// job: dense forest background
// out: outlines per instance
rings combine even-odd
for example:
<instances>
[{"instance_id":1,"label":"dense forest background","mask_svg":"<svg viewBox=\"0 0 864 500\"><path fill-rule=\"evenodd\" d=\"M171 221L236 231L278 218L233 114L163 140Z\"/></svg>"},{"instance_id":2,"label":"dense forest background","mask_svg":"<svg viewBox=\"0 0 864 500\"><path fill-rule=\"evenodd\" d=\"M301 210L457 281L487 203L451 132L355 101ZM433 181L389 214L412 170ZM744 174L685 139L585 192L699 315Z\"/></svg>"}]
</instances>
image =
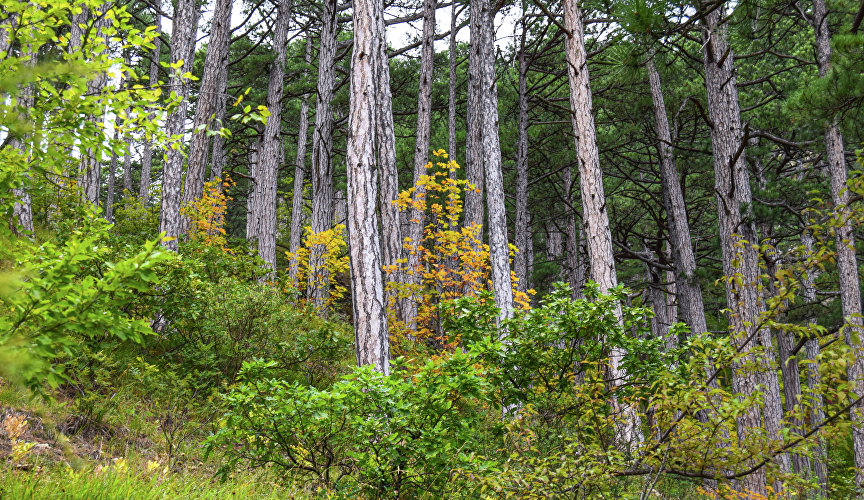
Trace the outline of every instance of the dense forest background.
<instances>
[{"instance_id":1,"label":"dense forest background","mask_svg":"<svg viewBox=\"0 0 864 500\"><path fill-rule=\"evenodd\" d=\"M6 222L0 226L0 498L341 497L855 498L864 494L864 349L859 256L864 209L862 106L864 102L864 3L854 0L555 1L459 0L218 0L0 1L0 202Z\"/></svg>"}]
</instances>

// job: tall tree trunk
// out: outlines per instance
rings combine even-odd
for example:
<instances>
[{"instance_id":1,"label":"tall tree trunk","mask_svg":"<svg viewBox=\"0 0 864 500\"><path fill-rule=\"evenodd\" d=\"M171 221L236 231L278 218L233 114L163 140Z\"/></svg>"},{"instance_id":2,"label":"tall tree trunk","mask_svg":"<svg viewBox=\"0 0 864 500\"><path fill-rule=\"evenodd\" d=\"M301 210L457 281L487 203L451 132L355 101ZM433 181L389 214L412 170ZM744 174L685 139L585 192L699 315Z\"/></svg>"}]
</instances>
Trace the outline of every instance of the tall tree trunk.
<instances>
[{"instance_id":1,"label":"tall tree trunk","mask_svg":"<svg viewBox=\"0 0 864 500\"><path fill-rule=\"evenodd\" d=\"M8 14L2 19L0 19L0 52L8 52L12 40L11 33L14 32L17 26L17 16Z\"/></svg>"},{"instance_id":2,"label":"tall tree trunk","mask_svg":"<svg viewBox=\"0 0 864 500\"><path fill-rule=\"evenodd\" d=\"M665 340L667 349L672 349L677 347L677 339L673 339L669 334L669 327L671 323L668 314L668 310L666 300L666 292L662 277L662 271L653 265L646 263L646 272L647 300L654 312L654 316L651 320L652 337ZM645 250L647 254L650 250L646 247Z\"/></svg>"},{"instance_id":3,"label":"tall tree trunk","mask_svg":"<svg viewBox=\"0 0 864 500\"><path fill-rule=\"evenodd\" d=\"M739 285L733 280L726 281L726 300L732 311L730 318L730 329L743 354L743 359L732 367L732 383L734 391L749 396L760 390L757 386L761 383L765 386L764 428L771 439L781 439L780 430L783 411L776 371L772 362L774 350L769 330L751 331L764 307L760 297L758 255L750 245L738 247L740 240L756 244L756 233L750 217L752 198L744 148L746 139L741 122L740 109L733 64L734 58L726 38L726 26L720 23L722 7L713 10L704 17L705 28L704 61L709 113L713 125L711 129L723 270L725 276L741 276ZM743 441L756 430L763 427L760 408L754 405L737 418L738 439ZM741 480L745 488L763 495L766 490L765 472L761 469ZM791 472L788 455L783 454L777 457L784 472ZM765 347L766 358L757 362L753 349L760 344ZM758 364L764 367L762 372L753 372L752 367Z\"/></svg>"},{"instance_id":4,"label":"tall tree trunk","mask_svg":"<svg viewBox=\"0 0 864 500\"><path fill-rule=\"evenodd\" d=\"M779 330L776 335L779 352L779 364L781 369L786 412L789 417L788 427L798 436L803 436L805 432L803 420L796 416L796 407L800 405L801 399L800 373L797 357L791 353L795 345L795 339L791 331ZM793 451L790 455L791 464L795 473L805 477L810 471L810 457ZM768 264L767 269L769 276L775 276L778 269L779 263L775 260L776 256L772 256ZM777 291L772 278L772 282L767 289L772 296L776 296Z\"/></svg>"},{"instance_id":5,"label":"tall tree trunk","mask_svg":"<svg viewBox=\"0 0 864 500\"><path fill-rule=\"evenodd\" d=\"M525 249L526 257L526 274L530 281L526 284L526 288L531 288L531 279L533 275L534 267L534 244L533 231L529 221L529 225L527 229L527 244Z\"/></svg>"},{"instance_id":6,"label":"tall tree trunk","mask_svg":"<svg viewBox=\"0 0 864 500\"><path fill-rule=\"evenodd\" d=\"M102 158L100 152L89 147L83 157L83 165L79 183L86 200L95 206L99 206L101 186L101 170ZM94 17L92 29L94 33L90 36L94 38L103 38L105 28L109 26L112 20L104 13L111 8L111 3L105 3L99 9L98 15ZM87 82L87 94L91 96L100 95L108 81L107 73L99 73ZM101 126L104 119L104 112L97 116L93 115L88 119L98 126ZM82 12L85 24L90 14L85 7Z\"/></svg>"},{"instance_id":7,"label":"tall tree trunk","mask_svg":"<svg viewBox=\"0 0 864 500\"><path fill-rule=\"evenodd\" d=\"M143 203L146 205L149 195L152 165L153 147L151 139L145 139L141 161L141 173L139 183L139 195ZM161 16L157 11L154 16L156 38L153 41L154 46L149 71L149 85L151 89L155 88L158 84L161 48ZM161 8L162 4L161 0L157 0L157 7ZM185 5L191 5L190 1L186 0ZM150 114L150 119L154 120L154 115Z\"/></svg>"},{"instance_id":8,"label":"tall tree trunk","mask_svg":"<svg viewBox=\"0 0 864 500\"><path fill-rule=\"evenodd\" d=\"M379 117L376 122L377 132L376 143L378 147L378 164L380 168L380 204L382 235L382 265L389 269L396 269L402 256L403 243L400 212L394 201L398 198L399 188L393 115L388 52L385 37L384 39L385 27L382 7L381 15L375 18L375 22L380 24L375 30L383 36L374 40L376 46L372 54L376 78L378 78L377 91L381 94L379 100ZM404 315L395 290L385 290L385 302L396 308L396 316L404 321ZM387 281L402 282L401 272L393 272L385 282L385 288Z\"/></svg>"},{"instance_id":9,"label":"tall tree trunk","mask_svg":"<svg viewBox=\"0 0 864 500\"><path fill-rule=\"evenodd\" d=\"M257 178L261 196L255 200L259 204L258 247L259 255L271 270L275 271L276 266L277 208L277 185L282 143L281 138L281 103L284 90L284 82L287 34L293 4L293 0L279 0L273 45L274 60L270 67L268 84L267 107L271 114L268 118L264 128L257 172Z\"/></svg>"},{"instance_id":10,"label":"tall tree trunk","mask_svg":"<svg viewBox=\"0 0 864 500\"><path fill-rule=\"evenodd\" d=\"M435 15L437 7L437 0L424 0L423 34L421 49L421 67L419 81L418 104L418 112L414 158L413 185L418 187L414 197L419 198L425 197L425 189L418 186L421 177L426 174L430 147L431 125L432 86L434 77L433 65L434 57ZM410 212L409 237L414 248L406 254L408 273L405 277L406 282L419 286L422 274L419 247L423 239L426 211L412 208ZM403 307L404 321L407 328L411 330L416 329L417 301L413 296L404 301Z\"/></svg>"},{"instance_id":11,"label":"tall tree trunk","mask_svg":"<svg viewBox=\"0 0 864 500\"><path fill-rule=\"evenodd\" d=\"M304 186L309 106L309 95L304 93L301 103L300 116L293 188L289 251L296 256L301 246L303 228L302 223L303 217L302 213L304 196ZM296 258L289 261L289 278L291 282L296 281L299 265ZM311 63L312 35L307 35L304 60L306 67ZM308 74L304 69L304 77Z\"/></svg>"},{"instance_id":12,"label":"tall tree trunk","mask_svg":"<svg viewBox=\"0 0 864 500\"><path fill-rule=\"evenodd\" d=\"M839 213L843 224L836 228L836 255L840 286L840 293L842 312L846 323L852 327L845 330L847 344L855 354L854 361L847 366L847 378L853 386L853 398L864 397L864 324L861 317L862 305L855 247L855 239L848 206L850 198L847 188L847 169L844 150L844 143L837 119L833 118L829 123L825 132L826 152L832 199L835 208ZM820 78L827 76L830 66L831 52L830 37L825 0L814 0L813 21L814 25L818 68ZM850 411L853 428L853 446L856 471L855 481L857 488L864 488L864 403L857 403Z\"/></svg>"},{"instance_id":13,"label":"tall tree trunk","mask_svg":"<svg viewBox=\"0 0 864 500\"><path fill-rule=\"evenodd\" d=\"M117 156L112 150L111 159L109 164L108 181L105 205L105 219L113 223L114 218L113 215L113 208L115 191ZM118 136L116 122L113 134L115 142Z\"/></svg>"},{"instance_id":14,"label":"tall tree trunk","mask_svg":"<svg viewBox=\"0 0 864 500\"><path fill-rule=\"evenodd\" d=\"M81 11L73 14L71 18L70 31L69 52L80 51L83 45L87 26L86 25L89 15L89 9L82 7Z\"/></svg>"},{"instance_id":15,"label":"tall tree trunk","mask_svg":"<svg viewBox=\"0 0 864 500\"><path fill-rule=\"evenodd\" d=\"M499 321L511 318L513 314L513 296L511 272L509 262L509 248L507 230L506 208L502 169L502 161L499 136L498 99L495 67L496 59L494 43L495 32L494 21L495 13L490 0L474 0L471 7L478 6L482 17L481 28L483 32L484 50L480 64L482 76L482 104L481 109L484 119L484 125L482 129L482 148L486 179L491 275L496 305L499 309Z\"/></svg>"},{"instance_id":16,"label":"tall tree trunk","mask_svg":"<svg viewBox=\"0 0 864 500\"><path fill-rule=\"evenodd\" d=\"M380 159L376 160L376 142L380 149L380 140L375 135L382 129L375 123L381 119L382 101L390 95L379 86L387 80L376 74L384 69L377 59L385 42L382 0L355 0L353 13L354 27L354 41L351 72L350 107L347 153L347 184L349 249L356 350L358 365L372 364L378 372L388 375L390 370L387 319L384 300L384 281L382 273L376 207L377 197L376 164L380 166Z\"/></svg>"},{"instance_id":17,"label":"tall tree trunk","mask_svg":"<svg viewBox=\"0 0 864 500\"><path fill-rule=\"evenodd\" d=\"M785 409L788 420L787 428L794 433L791 438L805 435L804 421L796 416L795 409L799 405L801 398L800 373L797 358L792 354L795 344L793 333L787 330L772 330L779 350L779 366L782 374ZM767 285L763 290L765 294L764 299L766 303L772 297L777 297L778 291L774 279L782 265L781 257L776 248L777 242L774 238L774 231L773 224L769 221L760 221L758 225L761 240L767 243L766 250L761 250L765 264L765 269L769 278ZM803 476L809 473L810 465L808 456L793 451L789 455L791 466L796 474ZM753 158L753 163L759 188L764 191L768 185L764 167L759 158Z\"/></svg>"},{"instance_id":18,"label":"tall tree trunk","mask_svg":"<svg viewBox=\"0 0 864 500\"><path fill-rule=\"evenodd\" d=\"M564 265L565 277L571 288L573 298L582 297L581 289L584 285L584 273L581 256L579 231L576 218L576 212L572 201L574 196L572 168L568 166L563 171L563 185L565 200L565 207L567 214L563 219L566 252Z\"/></svg>"},{"instance_id":19,"label":"tall tree trunk","mask_svg":"<svg viewBox=\"0 0 864 500\"><path fill-rule=\"evenodd\" d=\"M562 235L559 229L553 224L546 227L546 255L548 260L556 260L563 255L562 240Z\"/></svg>"},{"instance_id":20,"label":"tall tree trunk","mask_svg":"<svg viewBox=\"0 0 864 500\"><path fill-rule=\"evenodd\" d=\"M248 170L249 182L247 204L246 240L257 245L260 216L259 210L260 206L258 199L260 195L259 170L261 142L259 137L251 147L248 152Z\"/></svg>"},{"instance_id":21,"label":"tall tree trunk","mask_svg":"<svg viewBox=\"0 0 864 500\"><path fill-rule=\"evenodd\" d=\"M315 127L313 139L312 166L312 198L311 229L312 233L319 233L331 229L333 218L333 172L332 157L333 139L332 135L333 117L331 106L335 84L334 66L335 62L337 24L336 19L337 8L335 0L323 0L321 16L322 24L320 38ZM328 271L324 265L323 248L316 246L311 249L309 267L309 279L307 295L314 306L320 311L329 295L326 286L328 282Z\"/></svg>"},{"instance_id":22,"label":"tall tree trunk","mask_svg":"<svg viewBox=\"0 0 864 500\"><path fill-rule=\"evenodd\" d=\"M809 413L811 429L822 425L825 419L824 407L819 369L819 361L820 347L818 338L810 338L804 343L805 355L808 362L806 372L811 401ZM820 433L817 439L817 443L812 452L812 468L820 491L824 498L828 498L827 443ZM807 304L814 304L816 300L815 276L816 270L807 270L802 282L802 297ZM814 246L814 239L811 233L805 229L801 238L808 256L812 254ZM808 324L812 326L816 326L816 318L812 317L807 320Z\"/></svg>"},{"instance_id":23,"label":"tall tree trunk","mask_svg":"<svg viewBox=\"0 0 864 500\"><path fill-rule=\"evenodd\" d=\"M592 278L599 286L600 292L605 293L617 286L617 280L612 241L605 196L593 115L593 108L584 38L582 13L577 0L564 0L564 22L567 38L565 42L573 125L578 157L583 215ZM622 444L634 443L642 440L639 417L631 406L619 403L615 398L612 403L621 419L619 433ZM627 376L620 367L624 352L621 348L613 348L609 354L609 375L615 387L625 382ZM619 319L622 315L619 303L615 313Z\"/></svg>"},{"instance_id":24,"label":"tall tree trunk","mask_svg":"<svg viewBox=\"0 0 864 500\"><path fill-rule=\"evenodd\" d=\"M457 64L457 41L456 36L458 32L457 27L458 19L457 2L453 2L451 9L450 36L449 43L449 71L448 94L448 152L449 158L456 160L457 154L456 119L457 115L456 104ZM451 171L451 176L455 176L457 171Z\"/></svg>"},{"instance_id":25,"label":"tall tree trunk","mask_svg":"<svg viewBox=\"0 0 864 500\"><path fill-rule=\"evenodd\" d=\"M167 150L163 174L159 232L164 232L167 239L162 243L167 249L176 250L181 231L181 181L185 156L182 149L182 137L188 108L189 82L180 75L192 70L199 11L197 0L178 0L175 9L171 39L171 63L176 64L182 61L180 67L169 79L170 87L180 100L179 106L167 117L166 130L169 137L176 137L179 143Z\"/></svg>"},{"instance_id":26,"label":"tall tree trunk","mask_svg":"<svg viewBox=\"0 0 864 500\"><path fill-rule=\"evenodd\" d=\"M666 271L667 292L667 303L668 315L671 325L679 322L677 299L677 294L676 277L674 269ZM667 245L665 255L667 261L674 261L671 257L671 247Z\"/></svg>"},{"instance_id":27,"label":"tall tree trunk","mask_svg":"<svg viewBox=\"0 0 864 500\"><path fill-rule=\"evenodd\" d=\"M689 327L692 334L699 335L707 331L702 293L696 272L696 263L684 199L678 174L675 157L672 148L672 141L660 78L652 56L645 65L648 72L654 111L655 132L658 138L657 146L660 159L660 169L663 197L667 218L670 246L675 269L675 289L682 318Z\"/></svg>"},{"instance_id":28,"label":"tall tree trunk","mask_svg":"<svg viewBox=\"0 0 864 500\"><path fill-rule=\"evenodd\" d=\"M223 100L222 96L226 90L222 78L223 71L227 71L231 29L232 0L215 0L207 51L205 58L198 99L193 122L193 132L190 145L188 162L182 197L182 206L189 204L202 197L210 136L205 132L222 125L214 119Z\"/></svg>"},{"instance_id":29,"label":"tall tree trunk","mask_svg":"<svg viewBox=\"0 0 864 500\"><path fill-rule=\"evenodd\" d=\"M653 104L655 129L658 140L657 148L660 159L660 174L669 235L669 245L668 250L672 258L674 270L666 273L672 275L667 303L669 309L667 317L670 324L677 321L676 301L683 320L690 328L691 335L700 335L708 332L701 289L696 272L696 263L687 216L686 207L672 147L672 140L660 78L654 62L653 50L646 64ZM712 377L715 371L713 364L709 363L706 367L706 376L709 380L708 385L713 388L719 388L716 378ZM667 343L668 348L677 345L678 339L670 336ZM706 480L705 485L710 489L716 489L716 480ZM729 443L728 434L721 430L721 443ZM708 418L707 412L698 412L699 419L706 422Z\"/></svg>"},{"instance_id":30,"label":"tall tree trunk","mask_svg":"<svg viewBox=\"0 0 864 500\"><path fill-rule=\"evenodd\" d=\"M132 173L131 162L132 158L131 145L132 138L127 138L124 156L123 173L124 198L132 193L133 186L132 183Z\"/></svg>"},{"instance_id":31,"label":"tall tree trunk","mask_svg":"<svg viewBox=\"0 0 864 500\"><path fill-rule=\"evenodd\" d=\"M484 189L483 154L483 135L484 121L482 97L484 93L482 74L483 57L486 52L484 39L485 33L482 27L483 21L480 3L486 0L472 0L470 4L470 49L467 76L468 80L467 99L467 123L465 153L465 171L466 179L475 189L466 190L464 204L464 227L470 227L476 225L478 229L477 239L482 240L484 215L483 210Z\"/></svg>"},{"instance_id":32,"label":"tall tree trunk","mask_svg":"<svg viewBox=\"0 0 864 500\"><path fill-rule=\"evenodd\" d=\"M224 149L225 143L225 138L221 135L217 135L213 137L210 167L210 180L218 179L223 180L223 172L226 158ZM214 127L223 125L227 102L227 89L228 69L227 64L219 70L219 80L218 85L219 93L217 105L213 121Z\"/></svg>"},{"instance_id":33,"label":"tall tree trunk","mask_svg":"<svg viewBox=\"0 0 864 500\"><path fill-rule=\"evenodd\" d=\"M515 195L516 211L514 233L514 240L517 251L513 260L514 269L518 290L524 293L527 289L528 275L527 267L526 252L528 244L529 219L528 206L528 153L529 149L528 126L527 77L528 68L525 57L525 42L527 27L524 20L518 55L518 127Z\"/></svg>"},{"instance_id":34,"label":"tall tree trunk","mask_svg":"<svg viewBox=\"0 0 864 500\"><path fill-rule=\"evenodd\" d=\"M13 188L13 194L16 200L13 206L13 218L18 221L16 225L32 239L34 230L31 197L26 187ZM35 100L33 85L25 85L21 90L18 99L18 106L25 110L33 107ZM12 136L8 143L10 148L19 150L24 157L30 159L32 146L20 136ZM24 54L28 59L25 65L32 67L36 62L36 54L28 47L24 50ZM9 50L9 42L2 40L6 47L0 46L0 51ZM6 31L0 27L0 33L6 33ZM10 22L15 24L15 19ZM16 226L15 231L19 231Z\"/></svg>"}]
</instances>

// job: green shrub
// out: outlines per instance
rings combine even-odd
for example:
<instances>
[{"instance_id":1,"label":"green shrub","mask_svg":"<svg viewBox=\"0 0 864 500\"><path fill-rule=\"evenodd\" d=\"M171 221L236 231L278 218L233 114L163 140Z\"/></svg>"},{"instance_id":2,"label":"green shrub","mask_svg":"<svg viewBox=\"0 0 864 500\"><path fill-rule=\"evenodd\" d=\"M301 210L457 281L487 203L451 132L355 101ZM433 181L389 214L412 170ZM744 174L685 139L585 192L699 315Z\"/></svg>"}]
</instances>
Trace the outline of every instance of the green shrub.
<instances>
[{"instance_id":1,"label":"green shrub","mask_svg":"<svg viewBox=\"0 0 864 500\"><path fill-rule=\"evenodd\" d=\"M125 247L120 251L105 244L110 225L101 218L85 218L81 227L65 235L60 243L44 242L38 244L19 240L15 253L15 274L6 276L7 283L0 299L4 312L0 317L0 359L10 363L0 363L0 376L25 383L38 391L43 390L45 382L54 387L67 379L66 365L76 357L87 342L122 343L128 342L141 343L152 333L147 319L128 312L141 293L148 291L158 282L157 265L170 261L171 255L161 250L157 241L148 241L137 247Z\"/></svg>"},{"instance_id":2,"label":"green shrub","mask_svg":"<svg viewBox=\"0 0 864 500\"><path fill-rule=\"evenodd\" d=\"M180 277L182 271L170 270L171 284L162 290L164 300L159 311L166 319L159 338L148 344L151 358L160 366L171 365L178 373L195 375L203 384L213 387L232 384L244 362L265 356L277 363L281 377L317 384L328 382L342 373L352 353L352 338L344 325L321 319L309 312L295 309L287 303L284 295L272 287L254 282L244 282L232 277L214 283L193 273Z\"/></svg>"},{"instance_id":3,"label":"green shrub","mask_svg":"<svg viewBox=\"0 0 864 500\"><path fill-rule=\"evenodd\" d=\"M211 449L221 447L229 455L223 474L244 460L258 466L270 464L280 467L286 474L312 479L316 484L346 494L374 495L385 492L395 492L395 496L441 495L448 489L456 471L479 471L492 465L477 454L489 439L484 434L489 413L491 389L474 354L458 352L450 356L427 362L414 374L397 362L393 375L386 377L367 367L357 368L325 391L295 382L291 383L267 377L272 363L258 362L245 365L241 377L242 382L225 397L229 409L210 443Z\"/></svg>"}]
</instances>

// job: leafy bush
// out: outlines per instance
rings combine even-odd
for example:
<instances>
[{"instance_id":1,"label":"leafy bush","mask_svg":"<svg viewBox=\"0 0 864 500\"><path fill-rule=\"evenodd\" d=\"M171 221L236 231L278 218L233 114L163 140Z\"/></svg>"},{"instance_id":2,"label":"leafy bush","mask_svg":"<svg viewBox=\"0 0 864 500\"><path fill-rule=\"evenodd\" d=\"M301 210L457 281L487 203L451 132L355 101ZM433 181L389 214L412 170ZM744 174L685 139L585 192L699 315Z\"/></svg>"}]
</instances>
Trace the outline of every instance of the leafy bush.
<instances>
[{"instance_id":1,"label":"leafy bush","mask_svg":"<svg viewBox=\"0 0 864 500\"><path fill-rule=\"evenodd\" d=\"M687 337L676 349L649 334L650 309L620 306L621 288L605 296L590 283L583 299L573 300L566 285L559 286L537 306L496 327L497 313L488 292L443 304L441 313L448 335L462 340L462 347L433 358L399 359L387 378L366 367L357 369L328 388L314 388L300 381L281 380L272 360L244 364L239 383L225 397L226 413L209 445L228 454L223 474L240 464L271 466L292 478L313 479L312 484L344 495L475 496L490 492L498 497L625 496L654 484L660 477L681 492L693 492L699 485L686 478L730 479L745 473L755 463L764 462L770 478L780 475L773 458L789 443L753 433L745 440L735 440L737 418L761 401L758 394L748 398L712 384L705 371L721 375L730 366L746 362L746 354L736 350L730 339L703 335ZM626 384L612 380L608 369L612 350L621 353L619 368L627 373ZM843 415L843 404L832 404L828 415ZM807 486L783 476L789 488ZM672 329L673 336L685 333L680 325ZM810 453L805 442L795 452Z\"/></svg>"},{"instance_id":2,"label":"leafy bush","mask_svg":"<svg viewBox=\"0 0 864 500\"><path fill-rule=\"evenodd\" d=\"M174 362L176 370L187 373L196 372L203 382L213 387L232 383L244 362L261 357L266 357L276 362L282 376L310 382L336 377L352 352L351 335L344 326L318 318L304 310L297 310L287 304L285 296L270 286L227 277L214 284L190 272L184 276L185 280L174 281L170 290L166 290L164 312L171 320L165 327L160 339L150 345L154 354ZM182 270L172 270L173 276L182 276Z\"/></svg>"},{"instance_id":3,"label":"leafy bush","mask_svg":"<svg viewBox=\"0 0 864 500\"><path fill-rule=\"evenodd\" d=\"M374 494L387 491L400 495L443 494L456 470L478 472L491 465L476 454L485 444L491 389L473 353L457 352L450 356L426 362L415 374L397 362L393 375L386 377L367 367L357 368L325 391L295 382L291 383L267 377L273 363L260 362L245 364L241 377L242 382L226 396L228 411L210 442L211 449L222 445L229 455L223 474L244 460L257 465L276 465L286 473L314 479L315 484L347 494Z\"/></svg>"},{"instance_id":4,"label":"leafy bush","mask_svg":"<svg viewBox=\"0 0 864 500\"><path fill-rule=\"evenodd\" d=\"M292 277L290 272L286 275L285 284L286 291L300 304L311 303L322 310L334 308L335 304L344 298L347 288L340 283L338 278L348 272L348 263L347 244L344 238L345 226L340 224L330 229L315 234L308 226L304 228L303 246L299 248L296 255L290 252L285 253L290 266L296 267L296 274ZM315 304L314 295L322 296L322 304ZM307 297L309 291L313 291L313 297Z\"/></svg>"},{"instance_id":5,"label":"leafy bush","mask_svg":"<svg viewBox=\"0 0 864 500\"><path fill-rule=\"evenodd\" d=\"M421 175L416 185L400 193L395 203L401 211L412 217L415 210L426 215L420 241L411 241L410 237L405 237L404 252L415 257L384 268L389 277L387 288L392 292L388 309L388 326L392 337L419 339L436 348L451 349L458 344L459 338L445 334L439 313L439 305L455 299L466 293L473 296L479 291L492 289L489 245L482 243L481 226L461 227L460 220L463 210L463 199L467 192L478 189L466 180L457 180L454 174L460 167L453 159L426 165L427 174ZM512 277L514 302L519 309L528 309L531 290L527 293L518 290L515 273ZM412 324L405 324L395 301L411 302L417 313ZM447 160L448 156L444 150L434 151L436 157ZM419 347L412 340L408 347L409 352ZM396 345L396 352L400 352L402 346ZM516 248L511 246L511 257Z\"/></svg>"},{"instance_id":6,"label":"leafy bush","mask_svg":"<svg viewBox=\"0 0 864 500\"><path fill-rule=\"evenodd\" d=\"M480 477L495 477L507 460L502 451L518 443L527 427L536 427L528 447L537 453L554 452L566 441L597 447L615 438L614 418L608 410L609 389L604 383L602 366L605 352L612 345L627 347L629 354L623 366L640 380L668 365L666 358L658 355L663 339L632 339L629 334L644 323L649 311L639 308L624 308L625 324L619 326L615 311L620 292L606 296L589 287L584 300L572 301L570 291L563 285L539 306L496 328L497 313L487 292L446 303L441 309L450 338L462 338L463 347L430 359L398 360L388 378L367 367L357 368L327 389L318 389L296 381L281 380L273 374L274 362L260 361L244 365L240 383L224 397L228 410L209 446L223 449L229 457L223 474L240 463L277 466L288 475L313 478L315 484L347 494L396 492L410 496L422 494L440 495L471 491ZM519 419L501 421L502 408ZM593 462L597 457L587 452L580 460ZM591 383L574 383L577 376ZM589 422L592 411L599 423ZM638 362L643 356L652 359L647 363Z\"/></svg>"},{"instance_id":7,"label":"leafy bush","mask_svg":"<svg viewBox=\"0 0 864 500\"><path fill-rule=\"evenodd\" d=\"M0 357L10 363L0 363L0 376L23 382L40 391L46 382L54 388L66 379L64 362L74 358L87 340L131 342L142 343L147 335L152 335L148 319L128 313L127 308L138 299L138 293L150 290L159 280L154 268L172 259L169 254L162 251L157 241L146 242L139 248L124 248L122 253L103 244L111 224L93 217L84 226L66 236L62 243L43 242L37 246L28 242L19 242L15 264L16 274L7 278L6 290L0 297L4 312L0 319Z\"/></svg>"}]
</instances>

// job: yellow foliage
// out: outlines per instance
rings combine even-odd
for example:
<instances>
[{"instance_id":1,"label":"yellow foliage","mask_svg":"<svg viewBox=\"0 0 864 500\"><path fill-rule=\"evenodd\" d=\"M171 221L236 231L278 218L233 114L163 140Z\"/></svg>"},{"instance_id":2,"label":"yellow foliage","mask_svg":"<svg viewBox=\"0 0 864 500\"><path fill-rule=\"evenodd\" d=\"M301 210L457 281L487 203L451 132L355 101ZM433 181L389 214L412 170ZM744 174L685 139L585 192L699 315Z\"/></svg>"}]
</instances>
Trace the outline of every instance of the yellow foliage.
<instances>
[{"instance_id":1,"label":"yellow foliage","mask_svg":"<svg viewBox=\"0 0 864 500\"><path fill-rule=\"evenodd\" d=\"M231 198L225 194L228 189L234 185L234 181L227 177L224 182L217 178L204 184L203 194L201 198L183 207L182 212L189 220L189 238L193 240L199 240L210 246L217 246L228 252L226 234L224 227L227 203Z\"/></svg>"},{"instance_id":2,"label":"yellow foliage","mask_svg":"<svg viewBox=\"0 0 864 500\"><path fill-rule=\"evenodd\" d=\"M466 295L476 296L477 291L491 289L489 246L483 243L480 234L481 227L475 224L464 228L460 223L464 193L477 188L465 180L458 180L451 177L461 167L449 157L443 149L432 152L440 159L434 172L431 161L426 167L427 174L420 176L417 185L401 192L395 202L401 211L418 210L426 213L423 239L417 243L405 237L403 248L407 254L419 254L418 265L412 270L406 260L394 266L385 266L385 272L391 276L419 276L419 283L393 281L388 282L388 289L397 291L388 309L391 336L410 335L415 338L431 340L443 348L453 348L459 341L441 333L437 304ZM411 300L417 303L418 312L416 329L411 329L396 317L395 300ZM522 309L530 309L530 301L527 294L516 290L516 279L513 275L515 305ZM511 246L511 258L516 248Z\"/></svg>"},{"instance_id":3,"label":"yellow foliage","mask_svg":"<svg viewBox=\"0 0 864 500\"><path fill-rule=\"evenodd\" d=\"M8 416L4 421L4 425L9 441L10 439L12 450L11 455L13 463L19 463L29 453L36 443L27 441L20 439L25 433L30 423L24 417L15 415L16 416Z\"/></svg>"},{"instance_id":4,"label":"yellow foliage","mask_svg":"<svg viewBox=\"0 0 864 500\"><path fill-rule=\"evenodd\" d=\"M324 306L329 308L337 301L344 297L347 289L338 283L337 276L348 271L349 264L346 243L343 236L345 229L345 225L338 225L328 230L314 233L309 226L304 228L305 237L303 241L303 245L298 251L296 255L290 252L286 252L286 256L291 266L296 262L297 272L293 280L290 275L286 284L287 291L293 290L299 295L303 295L310 288L320 290L329 289L329 294ZM316 272L311 282L309 278L311 270L310 259L316 250L320 252L320 257L324 265Z\"/></svg>"},{"instance_id":5,"label":"yellow foliage","mask_svg":"<svg viewBox=\"0 0 864 500\"><path fill-rule=\"evenodd\" d=\"M770 485L766 487L767 494L765 495L748 490L742 491L737 491L727 484L721 484L717 490L710 490L700 486L697 491L701 494L705 495L706 498L716 500L774 500L784 496L776 494Z\"/></svg>"}]
</instances>

